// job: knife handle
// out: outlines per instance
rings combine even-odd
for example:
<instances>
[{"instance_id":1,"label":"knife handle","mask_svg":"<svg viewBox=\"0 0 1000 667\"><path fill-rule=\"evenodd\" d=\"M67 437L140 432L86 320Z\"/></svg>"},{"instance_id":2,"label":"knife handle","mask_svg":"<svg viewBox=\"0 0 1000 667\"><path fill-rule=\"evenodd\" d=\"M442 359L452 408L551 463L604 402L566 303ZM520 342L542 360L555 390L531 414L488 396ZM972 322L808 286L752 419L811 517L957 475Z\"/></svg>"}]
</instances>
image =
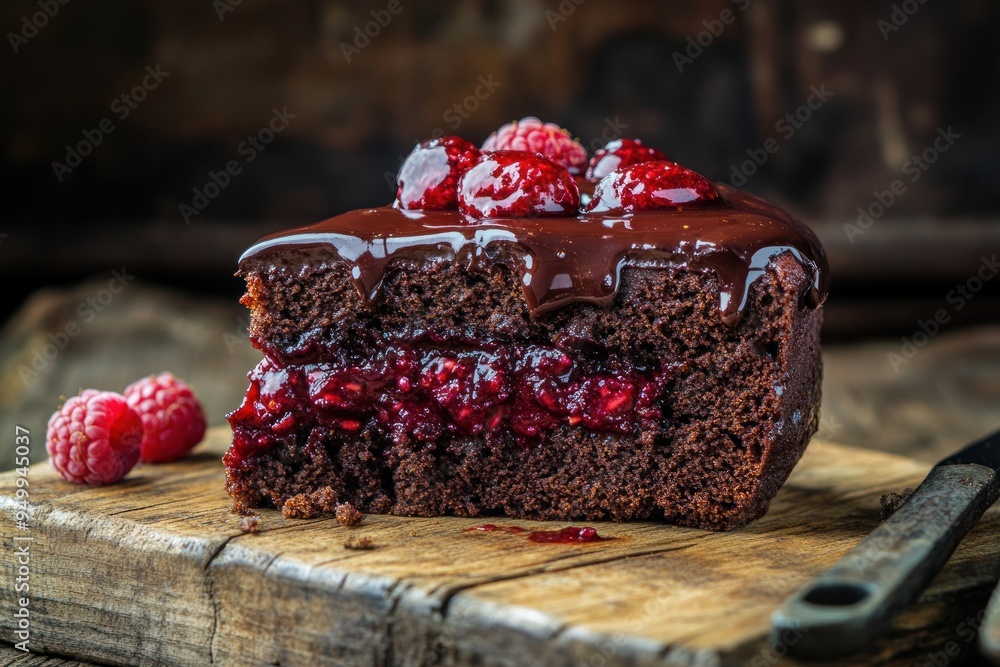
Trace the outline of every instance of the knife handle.
<instances>
[{"instance_id":1,"label":"knife handle","mask_svg":"<svg viewBox=\"0 0 1000 667\"><path fill-rule=\"evenodd\" d=\"M887 631L895 614L918 596L947 560L960 541L996 499L995 470L976 464L936 466L902 506L829 570L789 598L772 616L771 641L782 643L794 657L809 660L842 658L872 648L876 640Z\"/></svg>"}]
</instances>

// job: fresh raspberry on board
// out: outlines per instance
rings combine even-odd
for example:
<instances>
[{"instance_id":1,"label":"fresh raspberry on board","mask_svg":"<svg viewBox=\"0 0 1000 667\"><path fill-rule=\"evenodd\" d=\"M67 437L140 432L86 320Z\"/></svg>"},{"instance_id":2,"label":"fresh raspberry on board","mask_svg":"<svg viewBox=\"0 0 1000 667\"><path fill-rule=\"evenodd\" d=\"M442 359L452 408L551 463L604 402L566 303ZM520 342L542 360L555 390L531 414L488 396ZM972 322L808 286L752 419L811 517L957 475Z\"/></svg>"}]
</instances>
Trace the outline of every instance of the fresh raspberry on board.
<instances>
[{"instance_id":1,"label":"fresh raspberry on board","mask_svg":"<svg viewBox=\"0 0 1000 667\"><path fill-rule=\"evenodd\" d=\"M189 386L169 373L165 372L159 375L146 377L129 385L124 393L128 403L140 416L145 431L141 446L141 459L145 462L158 463L172 461L183 456L203 439L207 427L202 407Z\"/></svg>"},{"instance_id":2,"label":"fresh raspberry on board","mask_svg":"<svg viewBox=\"0 0 1000 667\"><path fill-rule=\"evenodd\" d=\"M459 210L474 218L521 217L575 215L580 207L580 193L574 178L562 165L539 154L522 151L499 151L483 154L479 161L462 178L459 185Z\"/></svg>"},{"instance_id":3,"label":"fresh raspberry on board","mask_svg":"<svg viewBox=\"0 0 1000 667\"><path fill-rule=\"evenodd\" d=\"M514 150L540 153L565 167L573 174L582 173L587 163L587 154L585 148L566 131L553 123L545 123L535 117L528 116L518 121L514 121L501 127L486 139L482 147L484 151Z\"/></svg>"},{"instance_id":4,"label":"fresh raspberry on board","mask_svg":"<svg viewBox=\"0 0 1000 667\"><path fill-rule=\"evenodd\" d=\"M123 478L138 462L143 438L143 425L139 416L129 405L125 397L116 393L88 389L66 401L51 417L48 423L46 447L53 468L67 481L84 484L99 485L111 484Z\"/></svg>"},{"instance_id":5,"label":"fresh raspberry on board","mask_svg":"<svg viewBox=\"0 0 1000 667\"><path fill-rule=\"evenodd\" d=\"M682 209L699 207L720 201L720 196L714 185L700 174L669 161L651 161L640 163L611 172L596 185L593 196L586 209L587 213L603 213L618 214L657 209Z\"/></svg>"},{"instance_id":6,"label":"fresh raspberry on board","mask_svg":"<svg viewBox=\"0 0 1000 667\"><path fill-rule=\"evenodd\" d=\"M638 163L650 161L665 161L669 160L668 156L660 150L644 145L639 140L626 138L612 141L596 152L591 159L586 174L586 179L597 182L613 171Z\"/></svg>"},{"instance_id":7,"label":"fresh raspberry on board","mask_svg":"<svg viewBox=\"0 0 1000 667\"><path fill-rule=\"evenodd\" d=\"M457 188L459 179L478 159L480 151L470 142L456 136L448 136L427 141L416 146L403 163L397 177L397 197L394 207L409 210L453 210L457 208Z\"/></svg>"}]
</instances>

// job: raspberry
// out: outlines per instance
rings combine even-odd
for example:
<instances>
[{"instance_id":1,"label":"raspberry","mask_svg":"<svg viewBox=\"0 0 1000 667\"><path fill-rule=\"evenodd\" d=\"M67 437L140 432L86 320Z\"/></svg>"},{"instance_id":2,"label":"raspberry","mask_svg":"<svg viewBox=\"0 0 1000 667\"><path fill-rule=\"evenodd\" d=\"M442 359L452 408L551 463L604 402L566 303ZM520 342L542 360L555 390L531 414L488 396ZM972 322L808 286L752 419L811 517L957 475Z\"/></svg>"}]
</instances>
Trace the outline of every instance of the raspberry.
<instances>
[{"instance_id":1,"label":"raspberry","mask_svg":"<svg viewBox=\"0 0 1000 667\"><path fill-rule=\"evenodd\" d=\"M597 184L592 199L586 208L587 212L619 214L647 210L670 208L680 209L701 206L719 201L721 197L713 184L699 174L669 161L650 161L629 166L610 173Z\"/></svg>"},{"instance_id":2,"label":"raspberry","mask_svg":"<svg viewBox=\"0 0 1000 667\"><path fill-rule=\"evenodd\" d=\"M128 404L124 396L116 393L89 389L67 400L63 406L53 414L48 423L46 446L53 468L67 481L86 484L101 485L117 482L133 468L140 456L140 447L143 437L143 425L139 416Z\"/></svg>"},{"instance_id":3,"label":"raspberry","mask_svg":"<svg viewBox=\"0 0 1000 667\"><path fill-rule=\"evenodd\" d=\"M478 163L464 174L459 184L459 209L473 218L518 217L576 214L580 204L579 190L573 177L563 166L539 154L520 151L499 151L483 154Z\"/></svg>"},{"instance_id":4,"label":"raspberry","mask_svg":"<svg viewBox=\"0 0 1000 667\"><path fill-rule=\"evenodd\" d=\"M586 174L586 179L597 182L613 171L635 164L648 161L664 161L669 160L668 156L657 149L643 145L638 139L620 139L609 142L604 148L597 150L591 159Z\"/></svg>"},{"instance_id":5,"label":"raspberry","mask_svg":"<svg viewBox=\"0 0 1000 667\"><path fill-rule=\"evenodd\" d=\"M516 150L540 153L565 167L573 174L581 173L586 165L587 157L586 151L582 145L573 139L567 131L552 123L544 123L537 118L528 116L518 121L514 121L503 126L487 138L482 147L484 151Z\"/></svg>"},{"instance_id":6,"label":"raspberry","mask_svg":"<svg viewBox=\"0 0 1000 667\"><path fill-rule=\"evenodd\" d=\"M138 380L127 387L124 393L128 403L140 416L144 429L144 435L141 447L141 459L145 462L161 463L174 460L183 456L203 439L206 427L206 423L202 408L189 386L166 371L157 376L151 376Z\"/></svg>"},{"instance_id":7,"label":"raspberry","mask_svg":"<svg viewBox=\"0 0 1000 667\"><path fill-rule=\"evenodd\" d=\"M403 163L397 177L397 197L394 207L410 210L453 210L457 208L457 188L459 179L477 160L480 152L473 144L457 136L448 136L427 141L417 145Z\"/></svg>"}]
</instances>

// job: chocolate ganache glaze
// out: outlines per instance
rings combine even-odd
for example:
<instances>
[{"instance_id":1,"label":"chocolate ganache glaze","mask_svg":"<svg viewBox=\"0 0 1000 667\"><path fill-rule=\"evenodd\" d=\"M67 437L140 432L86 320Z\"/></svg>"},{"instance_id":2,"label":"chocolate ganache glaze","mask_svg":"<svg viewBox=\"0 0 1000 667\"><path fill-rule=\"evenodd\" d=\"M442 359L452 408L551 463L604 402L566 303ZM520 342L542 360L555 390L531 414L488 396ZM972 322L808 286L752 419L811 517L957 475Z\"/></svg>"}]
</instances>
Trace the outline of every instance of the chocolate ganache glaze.
<instances>
[{"instance_id":1,"label":"chocolate ganache glaze","mask_svg":"<svg viewBox=\"0 0 1000 667\"><path fill-rule=\"evenodd\" d=\"M825 253L812 230L769 202L719 184L722 201L717 205L675 210L665 209L621 215L591 214L563 217L469 219L457 211L410 211L387 207L351 211L309 226L290 229L263 238L245 252L239 263L291 247L326 247L344 264L363 299L376 298L385 273L396 259L424 262L459 261L472 270L500 262L521 274L525 298L532 318L573 302L608 307L615 299L623 266L653 268L682 265L715 272L720 286L719 305L723 322L734 327L741 319L751 284L763 274L772 256L790 252L813 274L812 288L803 296L807 306L816 307L824 301L829 287L829 271Z\"/></svg>"}]
</instances>

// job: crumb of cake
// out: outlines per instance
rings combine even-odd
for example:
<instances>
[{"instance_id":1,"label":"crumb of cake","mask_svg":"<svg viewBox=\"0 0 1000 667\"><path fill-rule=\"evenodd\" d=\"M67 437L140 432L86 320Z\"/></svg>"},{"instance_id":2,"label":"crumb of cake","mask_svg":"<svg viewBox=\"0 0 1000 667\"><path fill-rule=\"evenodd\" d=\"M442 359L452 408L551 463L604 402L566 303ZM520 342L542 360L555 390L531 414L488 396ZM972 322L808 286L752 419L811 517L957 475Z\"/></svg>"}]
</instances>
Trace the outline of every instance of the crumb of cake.
<instances>
[{"instance_id":1,"label":"crumb of cake","mask_svg":"<svg viewBox=\"0 0 1000 667\"><path fill-rule=\"evenodd\" d=\"M288 498L281 507L282 515L286 518L309 518L315 514L313 505L309 498L309 494L301 493Z\"/></svg>"},{"instance_id":2,"label":"crumb of cake","mask_svg":"<svg viewBox=\"0 0 1000 667\"><path fill-rule=\"evenodd\" d=\"M331 486L325 486L312 494L312 499L314 504L320 513L336 513L338 508L338 495Z\"/></svg>"},{"instance_id":3,"label":"crumb of cake","mask_svg":"<svg viewBox=\"0 0 1000 667\"><path fill-rule=\"evenodd\" d=\"M905 488L901 494L892 492L881 496L880 501L881 506L880 517L880 521L886 521L914 492L914 488Z\"/></svg>"},{"instance_id":4,"label":"crumb of cake","mask_svg":"<svg viewBox=\"0 0 1000 667\"><path fill-rule=\"evenodd\" d=\"M249 516L244 516L239 519L239 529L245 534L254 534L259 532L261 528L260 523L260 515L251 515Z\"/></svg>"},{"instance_id":5,"label":"crumb of cake","mask_svg":"<svg viewBox=\"0 0 1000 667\"><path fill-rule=\"evenodd\" d=\"M344 543L344 548L350 550L371 550L375 548L375 544L370 536L364 535L363 536L347 538Z\"/></svg>"},{"instance_id":6,"label":"crumb of cake","mask_svg":"<svg viewBox=\"0 0 1000 667\"><path fill-rule=\"evenodd\" d=\"M337 521L346 527L354 527L361 523L364 518L364 514L350 503L338 503L335 508L335 516Z\"/></svg>"},{"instance_id":7,"label":"crumb of cake","mask_svg":"<svg viewBox=\"0 0 1000 667\"><path fill-rule=\"evenodd\" d=\"M314 492L296 494L285 501L281 509L284 518L312 518L324 514L331 514L337 512L338 496L331 486L325 486Z\"/></svg>"}]
</instances>

